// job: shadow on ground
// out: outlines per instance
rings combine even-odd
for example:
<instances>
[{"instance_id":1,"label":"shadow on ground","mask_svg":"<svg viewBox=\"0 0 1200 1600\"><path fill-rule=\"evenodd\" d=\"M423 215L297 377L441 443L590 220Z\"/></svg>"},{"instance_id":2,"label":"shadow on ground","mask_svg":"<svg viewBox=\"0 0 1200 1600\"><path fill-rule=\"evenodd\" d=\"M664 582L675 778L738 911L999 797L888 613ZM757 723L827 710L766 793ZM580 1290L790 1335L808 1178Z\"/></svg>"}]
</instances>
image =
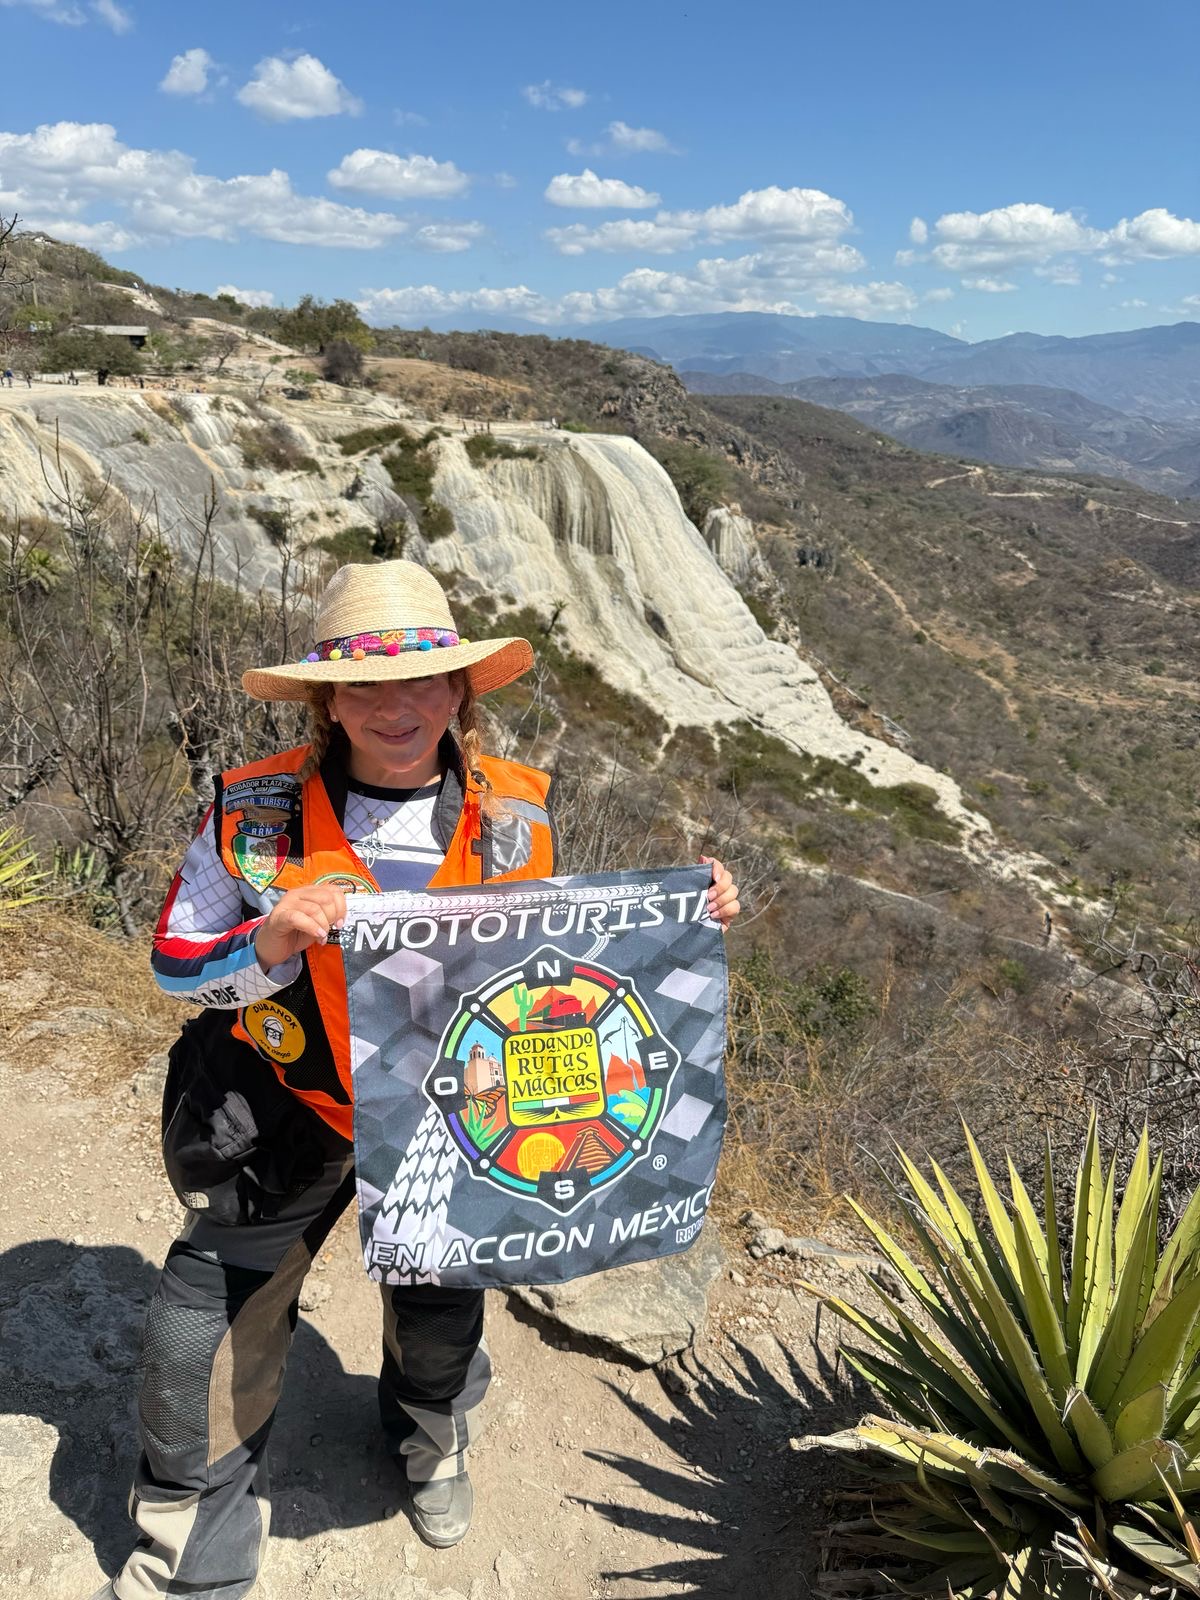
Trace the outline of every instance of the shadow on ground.
<instances>
[{"instance_id":1,"label":"shadow on ground","mask_svg":"<svg viewBox=\"0 0 1200 1600\"><path fill-rule=\"evenodd\" d=\"M6 1375L0 1412L36 1418L54 1427L60 1436L46 1467L50 1495L57 1506L92 1543L100 1566L112 1572L127 1556L133 1536L127 1513L128 1488L136 1456L135 1421L142 1320L158 1276L158 1269L129 1247L77 1247L61 1240L39 1240L0 1254L0 1368ZM289 1357L289 1376L272 1439L272 1457L283 1466L273 1474L272 1536L300 1539L317 1532L373 1524L397 1513L404 1497L402 1483L381 1442L374 1380L346 1371L330 1345L302 1318Z\"/></svg>"},{"instance_id":2,"label":"shadow on ground","mask_svg":"<svg viewBox=\"0 0 1200 1600\"><path fill-rule=\"evenodd\" d=\"M812 1594L821 1532L830 1519L823 1501L838 1480L837 1463L821 1451L796 1449L791 1441L802 1434L831 1432L858 1419L867 1408L865 1385L837 1359L833 1339L818 1333L803 1356L776 1343L768 1359L745 1345L736 1345L736 1363L710 1356L704 1366L694 1361L681 1387L670 1377L674 1415L665 1415L631 1397L621 1397L662 1447L658 1459L644 1460L612 1453L588 1452L621 1474L632 1495L590 1505L599 1516L677 1547L669 1560L636 1570L603 1572L617 1599L622 1581L661 1587L663 1595L760 1596L765 1600L804 1600ZM665 1514L638 1504L643 1497L675 1508Z\"/></svg>"}]
</instances>

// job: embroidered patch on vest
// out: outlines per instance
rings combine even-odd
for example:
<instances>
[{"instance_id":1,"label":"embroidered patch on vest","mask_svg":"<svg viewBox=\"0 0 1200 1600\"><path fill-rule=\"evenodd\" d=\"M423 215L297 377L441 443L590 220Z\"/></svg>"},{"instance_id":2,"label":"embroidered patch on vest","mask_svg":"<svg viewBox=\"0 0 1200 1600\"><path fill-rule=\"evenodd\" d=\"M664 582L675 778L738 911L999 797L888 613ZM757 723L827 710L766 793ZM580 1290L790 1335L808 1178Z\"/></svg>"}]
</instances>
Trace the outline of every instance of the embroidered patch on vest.
<instances>
[{"instance_id":1,"label":"embroidered patch on vest","mask_svg":"<svg viewBox=\"0 0 1200 1600\"><path fill-rule=\"evenodd\" d=\"M340 889L345 893L372 893L376 892L373 885L366 879L349 873L341 872L325 873L316 879L316 883L328 883Z\"/></svg>"},{"instance_id":2,"label":"embroidered patch on vest","mask_svg":"<svg viewBox=\"0 0 1200 1600\"><path fill-rule=\"evenodd\" d=\"M292 774L282 773L236 780L225 788L222 795L222 809L227 817L240 812L231 846L238 873L255 889L263 892L274 883L289 857L300 814L300 784Z\"/></svg>"},{"instance_id":3,"label":"embroidered patch on vest","mask_svg":"<svg viewBox=\"0 0 1200 1600\"><path fill-rule=\"evenodd\" d=\"M247 883L260 892L270 887L275 881L287 860L289 847L286 834L259 836L239 831L233 838L232 851L239 873Z\"/></svg>"},{"instance_id":4,"label":"embroidered patch on vest","mask_svg":"<svg viewBox=\"0 0 1200 1600\"><path fill-rule=\"evenodd\" d=\"M297 1019L290 1011L271 1000L262 1000L246 1008L243 1017L243 1025L261 1051L274 1061L286 1066L304 1053L306 1041L304 1030Z\"/></svg>"}]
</instances>

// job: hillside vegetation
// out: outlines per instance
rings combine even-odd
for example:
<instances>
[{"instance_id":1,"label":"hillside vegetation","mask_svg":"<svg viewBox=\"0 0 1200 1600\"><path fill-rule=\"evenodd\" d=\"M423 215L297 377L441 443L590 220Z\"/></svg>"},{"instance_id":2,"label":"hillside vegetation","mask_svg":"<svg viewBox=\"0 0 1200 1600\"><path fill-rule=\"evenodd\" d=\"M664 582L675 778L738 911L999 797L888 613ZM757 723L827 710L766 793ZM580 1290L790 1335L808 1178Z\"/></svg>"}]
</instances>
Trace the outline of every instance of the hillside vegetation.
<instances>
[{"instance_id":1,"label":"hillside vegetation","mask_svg":"<svg viewBox=\"0 0 1200 1600\"><path fill-rule=\"evenodd\" d=\"M643 357L584 343L504 334L410 333L392 330L385 343L429 364L520 385L542 410L633 433L672 470L690 514L732 498L753 516L775 583L751 587L751 597L767 619L850 691L846 709L887 718L920 757L957 775L1005 837L1039 851L1058 867L1068 890L1086 899L1123 898L1128 913L1183 935L1200 878L1200 838L1193 807L1195 753L1200 730L1196 621L1200 602L1200 527L1179 504L1108 479L1047 477L978 466L905 448L838 413L792 399L688 395L674 373Z\"/></svg>"},{"instance_id":2,"label":"hillside vegetation","mask_svg":"<svg viewBox=\"0 0 1200 1600\"><path fill-rule=\"evenodd\" d=\"M348 554L363 560L407 550L440 571L468 633L523 632L538 646L539 672L496 697L494 739L502 751L555 766L562 782L566 860L576 870L725 853L737 863L753 913L733 940L732 1145L726 1200L757 1199L777 1210L820 1208L861 1170L861 1146L896 1135L957 1161L956 1111L969 1103L984 1146L1009 1139L1031 1161L1044 1126L1069 1136L1088 1093L1110 1095L1112 1136L1123 1137L1144 1116L1147 1055L1103 1032L1121 961L1095 940L1106 916L1157 948L1186 949L1199 873L1193 790L1198 717L1195 662L1197 529L1173 503L1103 480L1048 479L916 453L837 413L788 399L690 396L673 373L641 355L544 337L391 331L375 335L359 390L295 380L272 409L253 392L270 366L226 365L196 414L242 428L241 465L223 467L236 497L253 495L255 555L282 578L238 591L212 578L212 540L222 523L197 505L185 547L102 483L80 483L45 520L9 522L0 645L6 662L4 809L34 838L56 894L107 927L144 928L214 769L296 736L267 709L248 723L236 682L244 665L290 654L323 571ZM742 590L760 624L815 664L843 717L959 779L1013 853L1007 882L964 851L960 828L922 784L874 784L851 764L797 751L745 723L674 729L572 648L570 594L537 606L463 582L433 489L454 433L466 494L543 469L538 429L500 426L554 417L563 428L633 435L663 463L698 525L718 506L741 508L755 545ZM297 340L272 356L283 371L358 330L338 306L255 314L142 287L167 314L220 315ZM179 461L193 414L153 406L158 435L114 446L137 462L152 447ZM53 252L55 293L95 290L94 262L72 277ZM387 515L357 520L370 475L385 480ZM1018 862L1029 850L1042 855L1052 896ZM494 436L462 433L464 417L494 421Z\"/></svg>"}]
</instances>

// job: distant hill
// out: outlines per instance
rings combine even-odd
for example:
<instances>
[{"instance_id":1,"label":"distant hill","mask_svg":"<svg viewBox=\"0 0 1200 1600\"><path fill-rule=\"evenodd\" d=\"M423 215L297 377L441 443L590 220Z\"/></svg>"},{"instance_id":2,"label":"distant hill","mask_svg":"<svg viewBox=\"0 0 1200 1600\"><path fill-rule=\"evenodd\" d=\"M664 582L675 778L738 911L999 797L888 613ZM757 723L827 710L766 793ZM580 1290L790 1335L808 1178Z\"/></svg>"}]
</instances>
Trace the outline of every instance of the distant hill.
<instances>
[{"instance_id":1,"label":"distant hill","mask_svg":"<svg viewBox=\"0 0 1200 1600\"><path fill-rule=\"evenodd\" d=\"M691 391L706 394L780 394L841 410L911 446L1004 466L1123 477L1151 490L1176 496L1194 495L1200 472L1200 427L1132 416L1071 391L1036 385L949 386L898 374L869 378L844 377L801 380L784 385L745 372L725 375L691 372L682 375Z\"/></svg>"},{"instance_id":2,"label":"distant hill","mask_svg":"<svg viewBox=\"0 0 1200 1600\"><path fill-rule=\"evenodd\" d=\"M680 371L730 372L748 370L784 383L798 378L844 373L868 373L916 369L968 346L948 335L926 328L830 316L803 317L766 313L729 313L626 319L587 327L587 337L595 342L631 349L675 366Z\"/></svg>"},{"instance_id":3,"label":"distant hill","mask_svg":"<svg viewBox=\"0 0 1200 1600\"><path fill-rule=\"evenodd\" d=\"M1169 420L1200 420L1200 323L1184 322L1173 325L1071 338L1023 333L958 349L949 360L932 360L917 374L931 380L959 384L1036 384L1069 389L1122 411Z\"/></svg>"},{"instance_id":4,"label":"distant hill","mask_svg":"<svg viewBox=\"0 0 1200 1600\"><path fill-rule=\"evenodd\" d=\"M1200 423L1200 324L1191 322L1075 338L1018 333L972 345L932 329L841 317L803 317L754 313L628 319L587 328L589 339L649 354L676 367L681 373L750 374L784 385L809 378L866 377L900 374L960 388L1002 385L1068 390L1110 408L1167 422Z\"/></svg>"}]
</instances>

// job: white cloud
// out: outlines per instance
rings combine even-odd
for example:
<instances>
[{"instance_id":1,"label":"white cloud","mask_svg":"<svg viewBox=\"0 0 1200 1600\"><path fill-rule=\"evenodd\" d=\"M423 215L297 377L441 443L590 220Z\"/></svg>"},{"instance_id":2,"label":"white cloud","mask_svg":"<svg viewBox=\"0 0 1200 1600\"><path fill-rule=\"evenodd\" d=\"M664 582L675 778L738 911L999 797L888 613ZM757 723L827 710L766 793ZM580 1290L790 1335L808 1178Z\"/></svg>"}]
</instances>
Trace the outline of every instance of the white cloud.
<instances>
[{"instance_id":1,"label":"white cloud","mask_svg":"<svg viewBox=\"0 0 1200 1600\"><path fill-rule=\"evenodd\" d=\"M237 99L269 120L305 119L341 114L356 114L362 110L362 104L320 60L309 54L300 54L290 59L279 56L263 58L256 67L254 77L238 91Z\"/></svg>"},{"instance_id":2,"label":"white cloud","mask_svg":"<svg viewBox=\"0 0 1200 1600\"><path fill-rule=\"evenodd\" d=\"M1095 250L1103 242L1103 235L1085 225L1070 212L1059 212L1040 204L1020 203L982 213L966 211L942 215L932 227L936 241L930 254L936 264L954 273L1007 268L1026 263L1039 263L1066 252Z\"/></svg>"},{"instance_id":3,"label":"white cloud","mask_svg":"<svg viewBox=\"0 0 1200 1600\"><path fill-rule=\"evenodd\" d=\"M653 128L631 126L619 119L608 124L607 135L614 150L626 153L674 153L673 148L664 134Z\"/></svg>"},{"instance_id":4,"label":"white cloud","mask_svg":"<svg viewBox=\"0 0 1200 1600\"><path fill-rule=\"evenodd\" d=\"M23 5L35 12L45 20L69 26L82 26L87 20L83 7L68 0L0 0L0 5L8 7Z\"/></svg>"},{"instance_id":5,"label":"white cloud","mask_svg":"<svg viewBox=\"0 0 1200 1600\"><path fill-rule=\"evenodd\" d=\"M470 180L452 161L441 162L424 155L397 156L388 152L367 148L359 148L345 156L339 164L326 175L331 186L393 199L438 198L461 194L468 189Z\"/></svg>"},{"instance_id":6,"label":"white cloud","mask_svg":"<svg viewBox=\"0 0 1200 1600\"><path fill-rule=\"evenodd\" d=\"M627 218L604 223L592 229L582 224L547 230L545 236L563 255L580 255L590 251L671 253L687 247L696 238L692 229L652 220Z\"/></svg>"},{"instance_id":7,"label":"white cloud","mask_svg":"<svg viewBox=\"0 0 1200 1600\"><path fill-rule=\"evenodd\" d=\"M924 220L919 217L914 217L910 223L909 232L909 238L914 244L923 245L927 242L928 234L928 227Z\"/></svg>"},{"instance_id":8,"label":"white cloud","mask_svg":"<svg viewBox=\"0 0 1200 1600\"><path fill-rule=\"evenodd\" d=\"M133 17L114 0L92 0L92 9L101 20L117 34L124 34L133 28Z\"/></svg>"},{"instance_id":9,"label":"white cloud","mask_svg":"<svg viewBox=\"0 0 1200 1600\"><path fill-rule=\"evenodd\" d=\"M459 222L439 222L418 227L411 236L411 243L419 248L442 253L457 253L469 249L485 235L486 229L483 224L475 221Z\"/></svg>"},{"instance_id":10,"label":"white cloud","mask_svg":"<svg viewBox=\"0 0 1200 1600\"><path fill-rule=\"evenodd\" d=\"M962 286L971 290L993 294L1005 293L1015 291L1017 287L1015 283L989 276L978 276L980 277L962 278Z\"/></svg>"},{"instance_id":11,"label":"white cloud","mask_svg":"<svg viewBox=\"0 0 1200 1600\"><path fill-rule=\"evenodd\" d=\"M732 205L714 206L702 211L675 213L675 220L692 225L699 234L715 239L743 236L769 238L799 238L836 237L853 227L853 217L845 203L815 189L770 187L745 192Z\"/></svg>"},{"instance_id":12,"label":"white cloud","mask_svg":"<svg viewBox=\"0 0 1200 1600\"><path fill-rule=\"evenodd\" d=\"M1059 286L1077 286L1082 282L1079 267L1072 261L1062 261L1034 267L1033 272L1038 277Z\"/></svg>"},{"instance_id":13,"label":"white cloud","mask_svg":"<svg viewBox=\"0 0 1200 1600\"><path fill-rule=\"evenodd\" d=\"M1148 302L1139 298L1131 298L1120 303L1120 309L1132 310L1146 309ZM1200 298L1194 296L1192 297L1185 297L1183 304L1187 305L1190 301L1194 303L1200 303Z\"/></svg>"},{"instance_id":14,"label":"white cloud","mask_svg":"<svg viewBox=\"0 0 1200 1600\"><path fill-rule=\"evenodd\" d=\"M231 241L246 233L287 243L359 249L373 249L409 233L410 224L401 218L298 193L284 170L219 178L196 172L193 158L179 151L138 149L120 143L111 124L60 122L26 134L0 133L0 174L4 174L3 209L18 211L30 227L36 214L46 231L61 233L65 225L120 228L137 240L200 237ZM119 207L125 216L103 223L86 222L83 214L91 206Z\"/></svg>"},{"instance_id":15,"label":"white cloud","mask_svg":"<svg viewBox=\"0 0 1200 1600\"><path fill-rule=\"evenodd\" d=\"M398 126L426 126L428 119L420 114L410 111L397 108L393 112L393 121Z\"/></svg>"},{"instance_id":16,"label":"white cloud","mask_svg":"<svg viewBox=\"0 0 1200 1600\"><path fill-rule=\"evenodd\" d=\"M274 305L275 295L272 291L242 289L230 284L217 285L215 296L228 295L240 303L253 308L266 308Z\"/></svg>"},{"instance_id":17,"label":"white cloud","mask_svg":"<svg viewBox=\"0 0 1200 1600\"><path fill-rule=\"evenodd\" d=\"M44 20L66 26L83 26L89 21L89 13L119 34L129 31L133 26L133 16L113 0L88 0L86 6L77 0L0 0L0 6L11 7L21 5L34 12Z\"/></svg>"},{"instance_id":18,"label":"white cloud","mask_svg":"<svg viewBox=\"0 0 1200 1600\"><path fill-rule=\"evenodd\" d=\"M365 290L356 303L363 315L377 325L385 325L389 322L418 322L431 315L471 311L487 315L515 315L541 322L552 322L556 316L556 304L539 293L522 285L495 290L447 290L431 285Z\"/></svg>"},{"instance_id":19,"label":"white cloud","mask_svg":"<svg viewBox=\"0 0 1200 1600\"><path fill-rule=\"evenodd\" d=\"M1176 216L1164 208L1150 208L1134 217L1122 219L1108 230L1091 227L1075 214L1035 203L1019 203L981 213L967 211L944 214L920 238L910 229L915 243L932 242L928 259L948 272L993 274L1027 266L1053 283L1074 284L1080 280L1074 261L1056 262L1056 258L1082 254L1097 255L1108 266L1139 260L1157 260L1200 255L1200 222ZM910 265L920 257L916 251L901 251L896 257L898 265Z\"/></svg>"},{"instance_id":20,"label":"white cloud","mask_svg":"<svg viewBox=\"0 0 1200 1600\"><path fill-rule=\"evenodd\" d=\"M1200 253L1200 222L1175 216L1163 208L1154 208L1143 212L1133 219L1123 219L1106 235L1106 244L1114 260L1163 259Z\"/></svg>"},{"instance_id":21,"label":"white cloud","mask_svg":"<svg viewBox=\"0 0 1200 1600\"><path fill-rule=\"evenodd\" d=\"M872 282L867 284L836 283L816 285L809 291L813 300L825 311L862 317L891 316L910 313L918 307L918 297L905 285L895 282Z\"/></svg>"},{"instance_id":22,"label":"white cloud","mask_svg":"<svg viewBox=\"0 0 1200 1600\"><path fill-rule=\"evenodd\" d=\"M853 226L853 217L844 203L818 190L772 188L744 193L734 204L683 212L659 211L652 221L620 221L589 228L579 224L548 231L547 238L564 254L578 255L590 251L648 250L657 253L679 252L703 241L716 242L731 238L748 237L800 246L811 251L818 244L824 245L824 270L835 272L856 271L866 263L856 249L837 240ZM608 183L587 171L580 180L553 181Z\"/></svg>"},{"instance_id":23,"label":"white cloud","mask_svg":"<svg viewBox=\"0 0 1200 1600\"><path fill-rule=\"evenodd\" d=\"M43 232L63 242L80 245L106 254L117 253L139 246L145 242L141 236L115 222L107 221L88 223L71 218L42 214L26 214L22 216L22 225L32 232Z\"/></svg>"},{"instance_id":24,"label":"white cloud","mask_svg":"<svg viewBox=\"0 0 1200 1600\"><path fill-rule=\"evenodd\" d=\"M955 291L948 287L943 286L926 291L921 297L924 302L931 303L941 303L953 299Z\"/></svg>"},{"instance_id":25,"label":"white cloud","mask_svg":"<svg viewBox=\"0 0 1200 1600\"><path fill-rule=\"evenodd\" d=\"M549 181L543 197L556 206L572 208L607 208L644 209L659 204L661 197L642 188L614 178L601 178L588 167L580 175L558 174Z\"/></svg>"},{"instance_id":26,"label":"white cloud","mask_svg":"<svg viewBox=\"0 0 1200 1600\"><path fill-rule=\"evenodd\" d=\"M173 57L168 71L158 86L162 91L174 95L185 96L202 94L208 87L208 75L216 64L204 48L193 48Z\"/></svg>"},{"instance_id":27,"label":"white cloud","mask_svg":"<svg viewBox=\"0 0 1200 1600\"><path fill-rule=\"evenodd\" d=\"M646 127L634 127L617 119L607 125L604 137L592 143L575 138L568 139L566 147L571 154L579 156L652 153L680 154L660 130Z\"/></svg>"},{"instance_id":28,"label":"white cloud","mask_svg":"<svg viewBox=\"0 0 1200 1600\"><path fill-rule=\"evenodd\" d=\"M497 187L501 189L508 190L514 189L518 187L518 181L515 176L506 171L502 171L495 174L494 181Z\"/></svg>"},{"instance_id":29,"label":"white cloud","mask_svg":"<svg viewBox=\"0 0 1200 1600\"><path fill-rule=\"evenodd\" d=\"M555 85L548 79L539 84L523 86L521 93L530 105L538 109L556 112L563 109L578 109L587 103L588 96L586 92L577 88Z\"/></svg>"},{"instance_id":30,"label":"white cloud","mask_svg":"<svg viewBox=\"0 0 1200 1600\"><path fill-rule=\"evenodd\" d=\"M444 291L433 286L365 290L358 303L365 317L374 322L417 321L442 314L515 315L540 324L586 324L626 316L715 311L772 311L807 317L819 311L867 316L908 315L917 305L916 295L900 283L848 284L813 275L813 261L776 247L740 257L703 259L685 271L671 272L643 266L623 275L615 284L550 298L521 285L500 290Z\"/></svg>"}]
</instances>

